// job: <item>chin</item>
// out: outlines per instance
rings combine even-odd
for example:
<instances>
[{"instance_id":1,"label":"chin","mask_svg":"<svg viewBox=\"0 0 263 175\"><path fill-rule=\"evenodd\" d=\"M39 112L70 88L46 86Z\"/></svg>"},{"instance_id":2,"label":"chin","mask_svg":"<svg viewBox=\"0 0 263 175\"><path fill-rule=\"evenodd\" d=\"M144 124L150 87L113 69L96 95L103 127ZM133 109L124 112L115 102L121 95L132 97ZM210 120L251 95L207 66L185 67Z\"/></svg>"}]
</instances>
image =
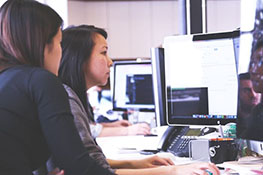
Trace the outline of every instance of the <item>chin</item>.
<instances>
[{"instance_id":1,"label":"chin","mask_svg":"<svg viewBox=\"0 0 263 175\"><path fill-rule=\"evenodd\" d=\"M105 86L107 83L107 81L102 82L98 83L98 86Z\"/></svg>"}]
</instances>

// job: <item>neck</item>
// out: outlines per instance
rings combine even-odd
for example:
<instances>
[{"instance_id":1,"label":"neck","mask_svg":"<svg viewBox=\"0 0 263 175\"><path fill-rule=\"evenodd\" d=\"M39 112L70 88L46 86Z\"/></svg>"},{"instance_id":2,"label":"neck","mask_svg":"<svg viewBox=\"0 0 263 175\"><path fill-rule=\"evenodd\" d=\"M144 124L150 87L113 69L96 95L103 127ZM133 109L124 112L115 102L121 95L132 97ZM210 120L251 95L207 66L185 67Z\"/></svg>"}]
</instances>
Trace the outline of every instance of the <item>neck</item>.
<instances>
[{"instance_id":1,"label":"neck","mask_svg":"<svg viewBox=\"0 0 263 175\"><path fill-rule=\"evenodd\" d=\"M91 83L86 82L86 89L88 90L93 87L95 86L97 86Z\"/></svg>"}]
</instances>

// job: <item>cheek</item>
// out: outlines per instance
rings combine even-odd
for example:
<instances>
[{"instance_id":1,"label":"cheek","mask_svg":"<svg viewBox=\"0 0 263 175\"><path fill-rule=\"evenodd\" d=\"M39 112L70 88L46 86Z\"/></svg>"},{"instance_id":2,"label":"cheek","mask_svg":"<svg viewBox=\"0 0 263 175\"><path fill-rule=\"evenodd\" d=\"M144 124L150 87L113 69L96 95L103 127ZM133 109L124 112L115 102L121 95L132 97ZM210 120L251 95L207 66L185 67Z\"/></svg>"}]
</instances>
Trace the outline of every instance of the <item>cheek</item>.
<instances>
[{"instance_id":1,"label":"cheek","mask_svg":"<svg viewBox=\"0 0 263 175\"><path fill-rule=\"evenodd\" d=\"M56 55L57 57L57 61L59 65L60 63L60 61L62 57L62 49L60 45L59 48L58 47Z\"/></svg>"}]
</instances>

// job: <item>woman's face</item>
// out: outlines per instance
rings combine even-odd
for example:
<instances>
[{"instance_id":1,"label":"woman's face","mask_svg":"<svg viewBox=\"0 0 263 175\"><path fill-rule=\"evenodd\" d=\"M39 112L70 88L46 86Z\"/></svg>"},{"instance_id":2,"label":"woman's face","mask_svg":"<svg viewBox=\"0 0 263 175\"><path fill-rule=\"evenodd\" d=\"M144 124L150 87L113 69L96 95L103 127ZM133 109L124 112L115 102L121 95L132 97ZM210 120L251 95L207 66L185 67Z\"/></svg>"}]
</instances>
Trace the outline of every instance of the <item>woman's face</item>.
<instances>
[{"instance_id":1,"label":"woman's face","mask_svg":"<svg viewBox=\"0 0 263 175\"><path fill-rule=\"evenodd\" d=\"M257 49L253 54L250 61L249 70L250 73L253 86L253 89L258 93L263 93L263 47L261 47Z\"/></svg>"},{"instance_id":2,"label":"woman's face","mask_svg":"<svg viewBox=\"0 0 263 175\"><path fill-rule=\"evenodd\" d=\"M60 28L57 33L52 40L52 42L48 44L46 44L44 52L44 68L56 75L58 75L58 71L59 65L61 59L62 53L61 44L62 36L62 32Z\"/></svg>"},{"instance_id":3,"label":"woman's face","mask_svg":"<svg viewBox=\"0 0 263 175\"><path fill-rule=\"evenodd\" d=\"M109 58L107 54L108 48L106 40L102 35L98 34L96 34L93 39L94 39L94 44L95 44L92 50L91 56L90 58L84 66L85 77L86 81L86 85L87 89L91 88L93 86L100 85L104 85L106 84L110 74L110 68L112 64L112 60Z\"/></svg>"}]
</instances>

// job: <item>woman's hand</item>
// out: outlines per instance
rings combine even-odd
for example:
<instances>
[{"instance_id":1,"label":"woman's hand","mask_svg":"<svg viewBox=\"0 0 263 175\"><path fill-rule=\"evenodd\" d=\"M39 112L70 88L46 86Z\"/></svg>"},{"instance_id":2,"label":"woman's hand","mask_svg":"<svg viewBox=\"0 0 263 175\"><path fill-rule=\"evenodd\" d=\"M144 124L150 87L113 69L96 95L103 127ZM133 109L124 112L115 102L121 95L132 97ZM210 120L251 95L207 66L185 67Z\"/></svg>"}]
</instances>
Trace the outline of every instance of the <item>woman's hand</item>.
<instances>
[{"instance_id":1,"label":"woman's hand","mask_svg":"<svg viewBox=\"0 0 263 175\"><path fill-rule=\"evenodd\" d=\"M163 166L174 165L173 161L169 158L166 158L160 157L156 155L155 156L151 156L151 157L139 160L134 160L132 163L132 167L135 168L153 168L159 166Z\"/></svg>"},{"instance_id":2,"label":"woman's hand","mask_svg":"<svg viewBox=\"0 0 263 175\"><path fill-rule=\"evenodd\" d=\"M139 124L134 124L130 126L127 127L128 130L127 135L146 135L151 133L150 130L151 129L149 125L146 123L137 123Z\"/></svg>"},{"instance_id":3,"label":"woman's hand","mask_svg":"<svg viewBox=\"0 0 263 175\"><path fill-rule=\"evenodd\" d=\"M199 163L194 163L186 165L182 165L174 166L173 170L172 170L171 174L176 175L210 175L220 175L220 171L219 170L215 165L216 164L211 163L197 162Z\"/></svg>"}]
</instances>

